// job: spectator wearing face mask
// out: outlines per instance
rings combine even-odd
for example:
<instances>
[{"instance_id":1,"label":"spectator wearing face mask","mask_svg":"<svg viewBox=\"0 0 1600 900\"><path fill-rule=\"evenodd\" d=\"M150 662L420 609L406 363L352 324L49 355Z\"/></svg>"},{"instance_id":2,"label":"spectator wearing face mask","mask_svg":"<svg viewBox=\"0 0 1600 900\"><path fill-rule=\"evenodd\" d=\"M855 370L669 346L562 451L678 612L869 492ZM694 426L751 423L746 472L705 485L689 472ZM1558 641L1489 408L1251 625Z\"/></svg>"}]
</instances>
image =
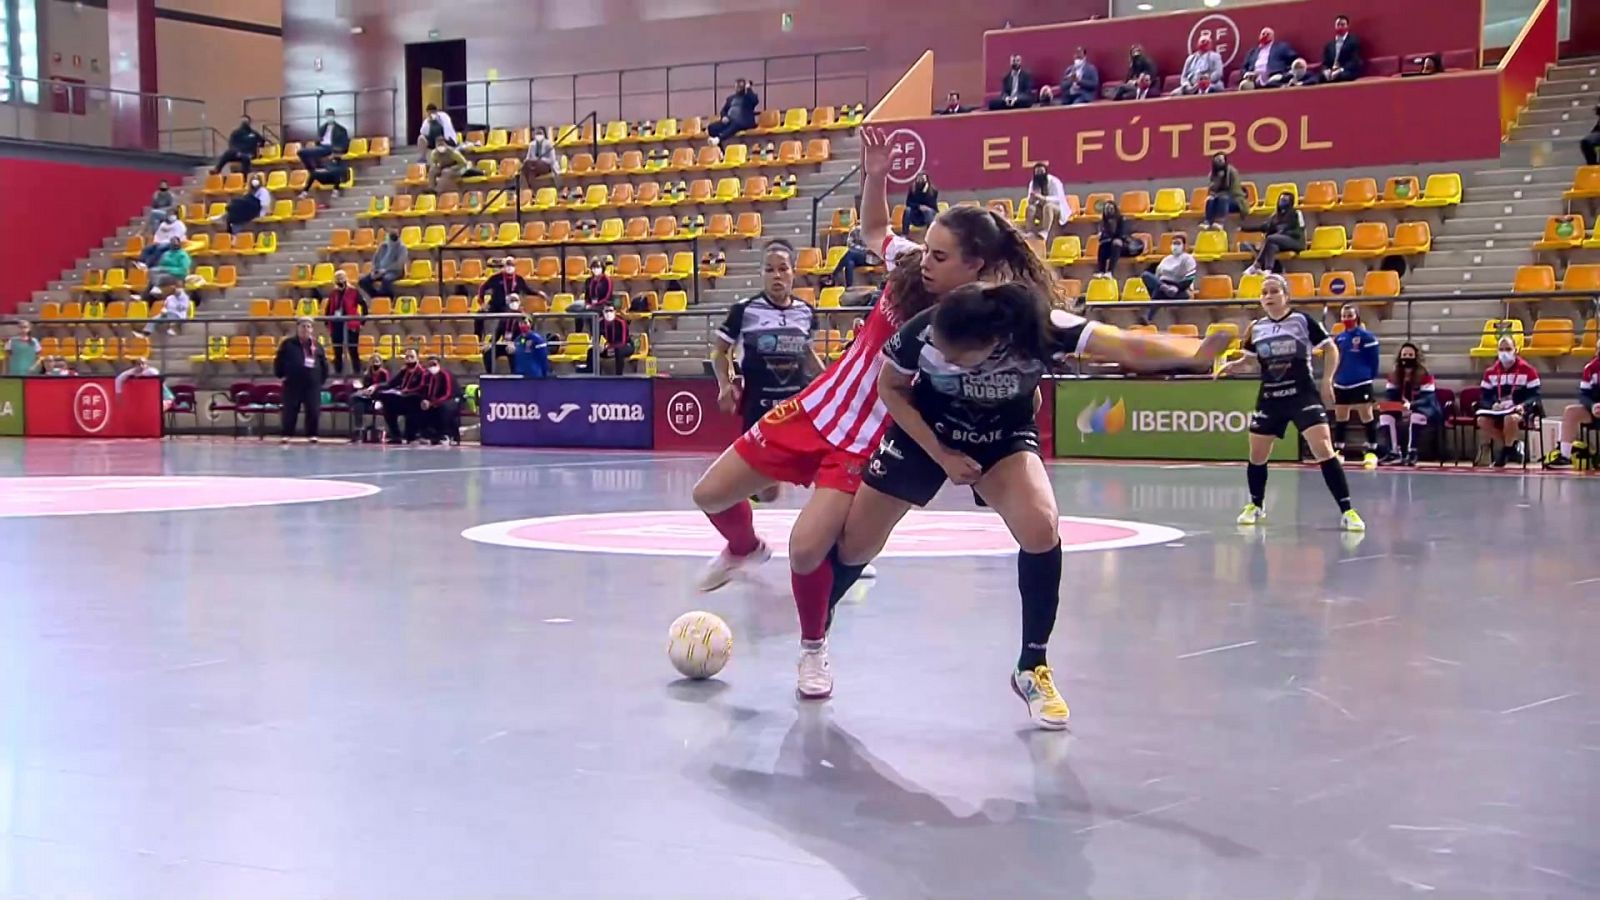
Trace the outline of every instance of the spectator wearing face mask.
<instances>
[{"instance_id":1,"label":"spectator wearing face mask","mask_svg":"<svg viewBox=\"0 0 1600 900\"><path fill-rule=\"evenodd\" d=\"M1339 352L1339 363L1333 379L1334 407L1333 441L1335 449L1343 455L1346 444L1346 438L1352 415L1362 423L1365 433L1363 465L1367 468L1374 468L1378 465L1376 411L1373 388L1381 364L1379 338L1365 327L1355 306L1347 303L1340 312L1342 330L1333 337Z\"/></svg>"},{"instance_id":2,"label":"spectator wearing face mask","mask_svg":"<svg viewBox=\"0 0 1600 900\"><path fill-rule=\"evenodd\" d=\"M548 340L528 320L524 319L515 323L516 335L512 343L512 368L514 373L526 378L544 378L550 376L551 369L549 359Z\"/></svg>"},{"instance_id":3,"label":"spectator wearing face mask","mask_svg":"<svg viewBox=\"0 0 1600 900\"><path fill-rule=\"evenodd\" d=\"M1087 50L1082 46L1075 48L1073 61L1063 73L1060 85L1061 103L1068 106L1089 103L1098 99L1101 83L1098 69L1087 57Z\"/></svg>"},{"instance_id":4,"label":"spectator wearing face mask","mask_svg":"<svg viewBox=\"0 0 1600 900\"><path fill-rule=\"evenodd\" d=\"M153 230L159 227L166 219L168 213L174 211L177 205L175 197L170 190L169 182L164 179L159 182L158 190L154 194L146 217L140 228L141 235L147 230Z\"/></svg>"},{"instance_id":5,"label":"spectator wearing face mask","mask_svg":"<svg viewBox=\"0 0 1600 900\"><path fill-rule=\"evenodd\" d=\"M1211 93L1221 91L1224 86L1224 73L1223 64L1219 53L1213 49L1211 37L1203 35L1199 38L1196 49L1186 58L1180 78L1180 93L1188 95Z\"/></svg>"},{"instance_id":6,"label":"spectator wearing face mask","mask_svg":"<svg viewBox=\"0 0 1600 900\"><path fill-rule=\"evenodd\" d=\"M325 349L315 340L313 319L307 317L297 320L295 335L284 339L279 346L274 362L274 375L282 381L282 402L283 442L287 444L294 434L301 409L305 414L305 432L311 443L316 443L319 435L321 396L328 374L328 359Z\"/></svg>"},{"instance_id":7,"label":"spectator wearing face mask","mask_svg":"<svg viewBox=\"0 0 1600 900\"><path fill-rule=\"evenodd\" d=\"M1116 202L1108 201L1102 206L1102 216L1098 229L1099 244L1096 271L1093 277L1115 279L1114 268L1124 255L1129 255L1131 239L1129 226Z\"/></svg>"},{"instance_id":8,"label":"spectator wearing face mask","mask_svg":"<svg viewBox=\"0 0 1600 900\"><path fill-rule=\"evenodd\" d=\"M147 360L141 357L132 360L130 367L117 375L114 381L114 393L119 396L123 393L127 381L132 378L161 378L161 373L157 368L149 364ZM176 399L171 390L163 380L161 384L162 404L163 412L170 411Z\"/></svg>"},{"instance_id":9,"label":"spectator wearing face mask","mask_svg":"<svg viewBox=\"0 0 1600 900\"><path fill-rule=\"evenodd\" d=\"M1288 77L1289 69L1298 55L1287 42L1276 40L1274 28L1266 27L1261 30L1257 44L1246 56L1244 64L1244 77L1240 85L1241 89L1272 87L1280 84Z\"/></svg>"},{"instance_id":10,"label":"spectator wearing face mask","mask_svg":"<svg viewBox=\"0 0 1600 900\"><path fill-rule=\"evenodd\" d=\"M989 109L994 110L1025 108L1033 106L1037 98L1030 73L1023 69L1021 55L1012 55L1009 68L1001 78L999 95L989 101Z\"/></svg>"},{"instance_id":11,"label":"spectator wearing face mask","mask_svg":"<svg viewBox=\"0 0 1600 900\"><path fill-rule=\"evenodd\" d=\"M515 292L506 296L504 312L490 318L487 325L487 336L483 341L482 358L486 374L496 374L495 360L505 358L514 370L513 344L517 331L517 325L521 322L526 321L521 296ZM483 324L481 319L478 324Z\"/></svg>"},{"instance_id":12,"label":"spectator wearing face mask","mask_svg":"<svg viewBox=\"0 0 1600 900\"><path fill-rule=\"evenodd\" d=\"M927 173L921 173L914 179L906 197L904 210L901 223L901 234L910 234L913 228L927 228L938 214L938 201L939 193Z\"/></svg>"},{"instance_id":13,"label":"spectator wearing face mask","mask_svg":"<svg viewBox=\"0 0 1600 900\"><path fill-rule=\"evenodd\" d=\"M158 275L171 277L181 284L187 280L192 271L194 261L182 243L171 246L163 252L154 270Z\"/></svg>"},{"instance_id":14,"label":"spectator wearing face mask","mask_svg":"<svg viewBox=\"0 0 1600 900\"><path fill-rule=\"evenodd\" d=\"M343 157L337 154L329 156L312 171L309 182L331 188L334 197L343 197L343 188L349 181L352 170ZM310 183L302 192L298 196L302 199L310 195Z\"/></svg>"},{"instance_id":15,"label":"spectator wearing face mask","mask_svg":"<svg viewBox=\"0 0 1600 900\"><path fill-rule=\"evenodd\" d=\"M1289 192L1279 195L1275 213L1264 223L1258 227L1264 234L1264 239L1255 261L1246 270L1246 274L1261 274L1278 271L1277 254L1283 251L1300 251L1305 249L1305 223L1303 214L1295 205L1295 198Z\"/></svg>"},{"instance_id":16,"label":"spectator wearing face mask","mask_svg":"<svg viewBox=\"0 0 1600 900\"><path fill-rule=\"evenodd\" d=\"M608 307L603 311L599 329L600 348L599 356L602 360L607 359L613 360L613 375L625 375L626 360L634 351L627 322L616 314L613 308Z\"/></svg>"},{"instance_id":17,"label":"spectator wearing face mask","mask_svg":"<svg viewBox=\"0 0 1600 900\"><path fill-rule=\"evenodd\" d=\"M606 273L604 264L600 259L591 261L590 274L583 287L583 302L589 311L595 311L612 305L614 295L612 278Z\"/></svg>"},{"instance_id":18,"label":"spectator wearing face mask","mask_svg":"<svg viewBox=\"0 0 1600 900\"><path fill-rule=\"evenodd\" d=\"M1145 54L1141 45L1135 43L1130 49L1130 63L1127 75L1122 84L1117 89L1114 100L1145 99L1146 95L1140 95L1141 88L1149 96L1154 96L1151 90L1159 81L1159 75L1154 61Z\"/></svg>"},{"instance_id":19,"label":"spectator wearing face mask","mask_svg":"<svg viewBox=\"0 0 1600 900\"><path fill-rule=\"evenodd\" d=\"M420 403L426 387L426 371L420 363L416 349L408 349L404 352L402 367L375 395L382 407L387 429L386 444L398 444L414 442L420 427ZM405 420L403 428L400 420L403 416Z\"/></svg>"},{"instance_id":20,"label":"spectator wearing face mask","mask_svg":"<svg viewBox=\"0 0 1600 900\"><path fill-rule=\"evenodd\" d=\"M1574 446L1584 425L1600 421L1600 347L1596 347L1596 355L1589 360L1582 370L1579 381L1578 402L1564 407L1558 440L1559 448L1557 455L1550 462L1551 468L1571 468ZM1597 448L1590 447L1591 453Z\"/></svg>"},{"instance_id":21,"label":"spectator wearing face mask","mask_svg":"<svg viewBox=\"0 0 1600 900\"><path fill-rule=\"evenodd\" d=\"M1329 83L1352 81L1362 76L1365 64L1360 40L1350 32L1350 21L1347 15L1337 15L1334 21L1334 38L1325 45L1322 60L1322 79Z\"/></svg>"},{"instance_id":22,"label":"spectator wearing face mask","mask_svg":"<svg viewBox=\"0 0 1600 900\"><path fill-rule=\"evenodd\" d=\"M969 112L970 108L963 106L961 102L960 94L955 91L948 92L945 105L941 108L935 111L935 115L954 115Z\"/></svg>"},{"instance_id":23,"label":"spectator wearing face mask","mask_svg":"<svg viewBox=\"0 0 1600 900\"><path fill-rule=\"evenodd\" d=\"M870 259L868 249L859 224L846 235L846 250L831 275L831 282L836 285L842 284L847 289L853 286L856 269L868 264Z\"/></svg>"},{"instance_id":24,"label":"spectator wearing face mask","mask_svg":"<svg viewBox=\"0 0 1600 900\"><path fill-rule=\"evenodd\" d=\"M1067 214L1067 201L1063 184L1059 178L1050 173L1047 163L1039 162L1034 165L1027 189L1024 230L1047 241L1057 224L1064 220Z\"/></svg>"},{"instance_id":25,"label":"spectator wearing face mask","mask_svg":"<svg viewBox=\"0 0 1600 900\"><path fill-rule=\"evenodd\" d=\"M178 334L176 324L189 319L193 306L190 298L183 288L181 280L170 275L164 275L160 277L156 293L162 301L162 309L155 314L143 328L143 334L147 337L153 334L158 322L165 321L170 323L166 331L169 336Z\"/></svg>"},{"instance_id":26,"label":"spectator wearing face mask","mask_svg":"<svg viewBox=\"0 0 1600 900\"><path fill-rule=\"evenodd\" d=\"M547 129L542 126L534 129L521 171L521 176L525 185L530 189L535 189L542 178L549 178L553 184L559 185L559 165L555 146L548 133Z\"/></svg>"},{"instance_id":27,"label":"spectator wearing face mask","mask_svg":"<svg viewBox=\"0 0 1600 900\"><path fill-rule=\"evenodd\" d=\"M356 389L350 394L350 403L352 419L352 443L361 442L368 417L374 415L377 407L377 395L385 388L391 377L380 354L374 352L369 359L368 366L362 373Z\"/></svg>"},{"instance_id":28,"label":"spectator wearing face mask","mask_svg":"<svg viewBox=\"0 0 1600 900\"><path fill-rule=\"evenodd\" d=\"M1506 335L1498 341L1496 361L1485 371L1481 383L1476 420L1478 428L1479 451L1474 465L1482 465L1489 460L1494 440L1502 441L1502 449L1494 458L1494 467L1500 468L1512 463L1521 463L1525 459L1521 434L1523 426L1540 402L1540 376L1533 366L1521 357L1512 338Z\"/></svg>"},{"instance_id":29,"label":"spectator wearing face mask","mask_svg":"<svg viewBox=\"0 0 1600 900\"><path fill-rule=\"evenodd\" d=\"M422 394L418 402L420 431L435 446L447 439L453 445L460 444L460 419L454 378L442 365L439 357L431 356L426 360ZM417 439L414 433L407 440Z\"/></svg>"},{"instance_id":30,"label":"spectator wearing face mask","mask_svg":"<svg viewBox=\"0 0 1600 900\"><path fill-rule=\"evenodd\" d=\"M717 146L722 141L740 132L755 128L757 121L760 98L747 79L737 78L734 92L727 97L720 111L718 120L709 125L706 130L712 144Z\"/></svg>"},{"instance_id":31,"label":"spectator wearing face mask","mask_svg":"<svg viewBox=\"0 0 1600 900\"><path fill-rule=\"evenodd\" d=\"M515 258L508 256L501 261L500 271L490 274L480 286L476 295L480 305L479 310L480 316L501 316L511 311L508 298L512 295L523 296L531 293L531 289L523 277L517 273ZM487 327L497 323L487 323L481 317L474 325L475 331L481 339Z\"/></svg>"},{"instance_id":32,"label":"spectator wearing face mask","mask_svg":"<svg viewBox=\"0 0 1600 900\"><path fill-rule=\"evenodd\" d=\"M1321 77L1315 72L1309 69L1307 61L1302 58L1297 58L1291 65L1288 75L1278 86L1283 87L1315 86L1322 83Z\"/></svg>"},{"instance_id":33,"label":"spectator wearing face mask","mask_svg":"<svg viewBox=\"0 0 1600 900\"><path fill-rule=\"evenodd\" d=\"M1161 260L1154 272L1144 272L1141 277L1152 299L1161 300L1189 299L1198 270L1197 260L1187 250L1186 238L1179 236L1172 240L1170 253Z\"/></svg>"},{"instance_id":34,"label":"spectator wearing face mask","mask_svg":"<svg viewBox=\"0 0 1600 900\"><path fill-rule=\"evenodd\" d=\"M347 130L337 121L335 110L331 108L325 110L324 121L320 129L317 142L303 147L298 151L298 156L307 171L313 172L324 158L331 155L343 155L347 153L350 145L350 138Z\"/></svg>"},{"instance_id":35,"label":"spectator wearing face mask","mask_svg":"<svg viewBox=\"0 0 1600 900\"><path fill-rule=\"evenodd\" d=\"M1217 153L1212 158L1202 229L1225 230L1225 222L1228 214L1238 214L1242 216L1247 198L1239 172L1229 161L1225 154Z\"/></svg>"},{"instance_id":36,"label":"spectator wearing face mask","mask_svg":"<svg viewBox=\"0 0 1600 900\"><path fill-rule=\"evenodd\" d=\"M395 282L403 277L409 265L409 250L399 239L400 233L397 227L388 231L385 239L374 252L371 272L359 280L358 284L369 298L381 296L394 297Z\"/></svg>"},{"instance_id":37,"label":"spectator wearing face mask","mask_svg":"<svg viewBox=\"0 0 1600 900\"><path fill-rule=\"evenodd\" d=\"M30 322L24 320L17 323L17 333L6 340L5 346L6 376L22 376L36 374L39 367L39 356L42 346L39 340L33 336Z\"/></svg>"},{"instance_id":38,"label":"spectator wearing face mask","mask_svg":"<svg viewBox=\"0 0 1600 900\"><path fill-rule=\"evenodd\" d=\"M475 167L473 163L467 159L460 149L452 145L440 143L429 153L428 160L429 191L437 191L440 179L447 177L459 182L462 178L483 176L483 172Z\"/></svg>"},{"instance_id":39,"label":"spectator wearing face mask","mask_svg":"<svg viewBox=\"0 0 1600 900\"><path fill-rule=\"evenodd\" d=\"M1379 464L1415 466L1418 459L1418 430L1442 423L1443 414L1437 400L1435 379L1423 363L1421 352L1416 344L1407 341L1401 345L1392 371L1386 381L1384 411L1379 419L1388 436L1389 451Z\"/></svg>"},{"instance_id":40,"label":"spectator wearing face mask","mask_svg":"<svg viewBox=\"0 0 1600 900\"><path fill-rule=\"evenodd\" d=\"M418 137L418 144L424 161L427 157L428 152L434 150L442 143L453 146L459 143L459 138L449 114L431 103L426 106L426 114L421 124Z\"/></svg>"},{"instance_id":41,"label":"spectator wearing face mask","mask_svg":"<svg viewBox=\"0 0 1600 900\"><path fill-rule=\"evenodd\" d=\"M346 352L353 372L359 364L358 347L364 317L368 312L368 303L359 291L348 282L348 277L342 269L335 273L333 287L323 304L322 315L328 319L326 323L333 348L334 372L343 375Z\"/></svg>"},{"instance_id":42,"label":"spectator wearing face mask","mask_svg":"<svg viewBox=\"0 0 1600 900\"><path fill-rule=\"evenodd\" d=\"M231 163L237 163L242 174L247 175L251 172L252 162L262 146L270 142L254 129L251 118L246 115L241 117L240 125L228 136L228 147L220 157L212 170L212 174L220 174L225 167Z\"/></svg>"},{"instance_id":43,"label":"spectator wearing face mask","mask_svg":"<svg viewBox=\"0 0 1600 900\"><path fill-rule=\"evenodd\" d=\"M147 269L158 262L163 254L174 246L182 246L187 240L187 227L178 217L175 209L168 211L164 219L156 228L149 245L142 250L136 265L141 268Z\"/></svg>"},{"instance_id":44,"label":"spectator wearing face mask","mask_svg":"<svg viewBox=\"0 0 1600 900\"><path fill-rule=\"evenodd\" d=\"M245 194L230 201L221 217L229 234L234 234L239 227L251 223L270 210L273 200L271 193L266 189L260 176L256 175L251 177Z\"/></svg>"},{"instance_id":45,"label":"spectator wearing face mask","mask_svg":"<svg viewBox=\"0 0 1600 900\"><path fill-rule=\"evenodd\" d=\"M1600 163L1596 161L1600 159L1600 103L1597 103L1594 109L1597 119L1592 131L1580 140L1580 148L1587 165L1596 165Z\"/></svg>"}]
</instances>

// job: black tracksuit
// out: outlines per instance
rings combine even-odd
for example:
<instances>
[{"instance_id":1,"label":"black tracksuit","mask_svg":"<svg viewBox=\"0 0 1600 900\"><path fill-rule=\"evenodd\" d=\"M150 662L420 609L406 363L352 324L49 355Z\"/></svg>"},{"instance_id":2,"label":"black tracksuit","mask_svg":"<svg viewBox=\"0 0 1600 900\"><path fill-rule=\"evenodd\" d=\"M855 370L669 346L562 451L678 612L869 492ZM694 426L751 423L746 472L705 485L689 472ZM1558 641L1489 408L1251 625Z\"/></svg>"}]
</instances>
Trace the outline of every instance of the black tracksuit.
<instances>
[{"instance_id":1,"label":"black tracksuit","mask_svg":"<svg viewBox=\"0 0 1600 900\"><path fill-rule=\"evenodd\" d=\"M282 411L283 437L288 438L294 435L297 420L301 407L305 410L307 437L317 437L319 433L321 394L329 369L326 352L315 340L305 341L296 336L285 339L279 346L274 365L275 376L282 380Z\"/></svg>"}]
</instances>

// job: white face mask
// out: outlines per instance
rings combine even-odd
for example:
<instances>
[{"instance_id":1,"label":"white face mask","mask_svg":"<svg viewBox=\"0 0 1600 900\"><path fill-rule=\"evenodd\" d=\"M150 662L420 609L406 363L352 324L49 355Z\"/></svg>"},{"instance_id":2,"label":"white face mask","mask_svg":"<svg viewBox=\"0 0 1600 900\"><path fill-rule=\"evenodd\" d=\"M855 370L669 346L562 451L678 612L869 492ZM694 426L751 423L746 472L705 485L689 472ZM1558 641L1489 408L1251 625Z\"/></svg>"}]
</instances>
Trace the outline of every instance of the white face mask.
<instances>
[{"instance_id":1,"label":"white face mask","mask_svg":"<svg viewBox=\"0 0 1600 900\"><path fill-rule=\"evenodd\" d=\"M609 310L603 313L603 318L607 321L612 321L615 317L615 313Z\"/></svg>"},{"instance_id":2,"label":"white face mask","mask_svg":"<svg viewBox=\"0 0 1600 900\"><path fill-rule=\"evenodd\" d=\"M1505 366L1513 365L1517 357L1515 352L1502 350L1498 352L1498 358L1501 364Z\"/></svg>"},{"instance_id":3,"label":"white face mask","mask_svg":"<svg viewBox=\"0 0 1600 900\"><path fill-rule=\"evenodd\" d=\"M427 368L429 372L435 374L440 371L440 366L436 365L431 365Z\"/></svg>"}]
</instances>

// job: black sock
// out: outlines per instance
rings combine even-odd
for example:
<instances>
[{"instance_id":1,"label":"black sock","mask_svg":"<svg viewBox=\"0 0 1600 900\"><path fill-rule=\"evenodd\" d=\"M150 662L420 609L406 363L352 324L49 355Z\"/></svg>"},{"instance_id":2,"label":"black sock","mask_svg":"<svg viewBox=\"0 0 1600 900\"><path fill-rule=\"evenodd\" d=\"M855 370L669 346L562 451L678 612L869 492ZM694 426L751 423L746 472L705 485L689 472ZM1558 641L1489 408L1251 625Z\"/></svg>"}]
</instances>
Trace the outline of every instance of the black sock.
<instances>
[{"instance_id":1,"label":"black sock","mask_svg":"<svg viewBox=\"0 0 1600 900\"><path fill-rule=\"evenodd\" d=\"M846 593L860 578L867 564L855 565L845 565L839 560L837 544L829 552L826 563L832 568L833 582L828 602L828 611L827 626L831 628L835 608Z\"/></svg>"},{"instance_id":2,"label":"black sock","mask_svg":"<svg viewBox=\"0 0 1600 900\"><path fill-rule=\"evenodd\" d=\"M1247 482L1249 489L1251 503L1264 510L1264 497L1268 473L1268 468L1266 464L1247 463Z\"/></svg>"},{"instance_id":3,"label":"black sock","mask_svg":"<svg viewBox=\"0 0 1600 900\"><path fill-rule=\"evenodd\" d=\"M1366 441L1366 446L1365 451L1370 453L1375 451L1378 444L1378 440L1377 419L1365 421L1364 425Z\"/></svg>"},{"instance_id":4,"label":"black sock","mask_svg":"<svg viewBox=\"0 0 1600 900\"><path fill-rule=\"evenodd\" d=\"M1348 425L1348 420L1335 420L1332 430L1333 443L1336 449L1342 451L1346 444Z\"/></svg>"},{"instance_id":5,"label":"black sock","mask_svg":"<svg viewBox=\"0 0 1600 900\"><path fill-rule=\"evenodd\" d=\"M1337 456L1333 456L1319 464L1326 484L1330 492L1338 504L1342 512L1349 512L1352 508L1348 483L1341 461Z\"/></svg>"},{"instance_id":6,"label":"black sock","mask_svg":"<svg viewBox=\"0 0 1600 900\"><path fill-rule=\"evenodd\" d=\"M1017 665L1019 671L1028 671L1046 663L1046 649L1056 621L1062 570L1062 548L1058 542L1052 549L1036 554L1019 549L1018 560L1018 584L1022 607L1022 646Z\"/></svg>"}]
</instances>

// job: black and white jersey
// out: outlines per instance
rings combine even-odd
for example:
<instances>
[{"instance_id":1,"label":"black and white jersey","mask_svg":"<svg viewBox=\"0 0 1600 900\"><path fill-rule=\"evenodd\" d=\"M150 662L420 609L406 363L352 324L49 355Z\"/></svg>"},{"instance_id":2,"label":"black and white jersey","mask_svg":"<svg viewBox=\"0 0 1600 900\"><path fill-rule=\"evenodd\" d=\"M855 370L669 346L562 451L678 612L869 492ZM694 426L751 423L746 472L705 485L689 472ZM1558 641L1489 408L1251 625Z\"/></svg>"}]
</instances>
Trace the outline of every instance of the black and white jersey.
<instances>
[{"instance_id":1,"label":"black and white jersey","mask_svg":"<svg viewBox=\"0 0 1600 900\"><path fill-rule=\"evenodd\" d=\"M908 321L885 345L886 362L903 374L914 376L913 401L917 409L938 430L940 421L966 429L1008 425L1032 425L1034 418L1034 394L1053 360L1036 359L1018 353L1011 346L1001 345L977 367L962 368L949 363L931 341L934 310L928 309ZM1093 325L1082 318L1058 311L1053 317L1057 327L1052 357L1080 352Z\"/></svg>"},{"instance_id":2,"label":"black and white jersey","mask_svg":"<svg viewBox=\"0 0 1600 900\"><path fill-rule=\"evenodd\" d=\"M1290 398L1300 394L1317 394L1317 388L1312 372L1311 356L1314 349L1332 341L1320 323L1303 312L1291 310L1281 320L1263 316L1249 324L1241 343L1241 350L1258 358L1261 382L1259 399L1263 401Z\"/></svg>"},{"instance_id":3,"label":"black and white jersey","mask_svg":"<svg viewBox=\"0 0 1600 900\"><path fill-rule=\"evenodd\" d=\"M795 298L786 306L776 306L763 293L733 304L717 333L721 341L738 348L738 360L743 377L745 402L769 407L776 401L788 398L807 385L810 379L805 370L805 364L811 350L815 321L815 312L812 306Z\"/></svg>"}]
</instances>

